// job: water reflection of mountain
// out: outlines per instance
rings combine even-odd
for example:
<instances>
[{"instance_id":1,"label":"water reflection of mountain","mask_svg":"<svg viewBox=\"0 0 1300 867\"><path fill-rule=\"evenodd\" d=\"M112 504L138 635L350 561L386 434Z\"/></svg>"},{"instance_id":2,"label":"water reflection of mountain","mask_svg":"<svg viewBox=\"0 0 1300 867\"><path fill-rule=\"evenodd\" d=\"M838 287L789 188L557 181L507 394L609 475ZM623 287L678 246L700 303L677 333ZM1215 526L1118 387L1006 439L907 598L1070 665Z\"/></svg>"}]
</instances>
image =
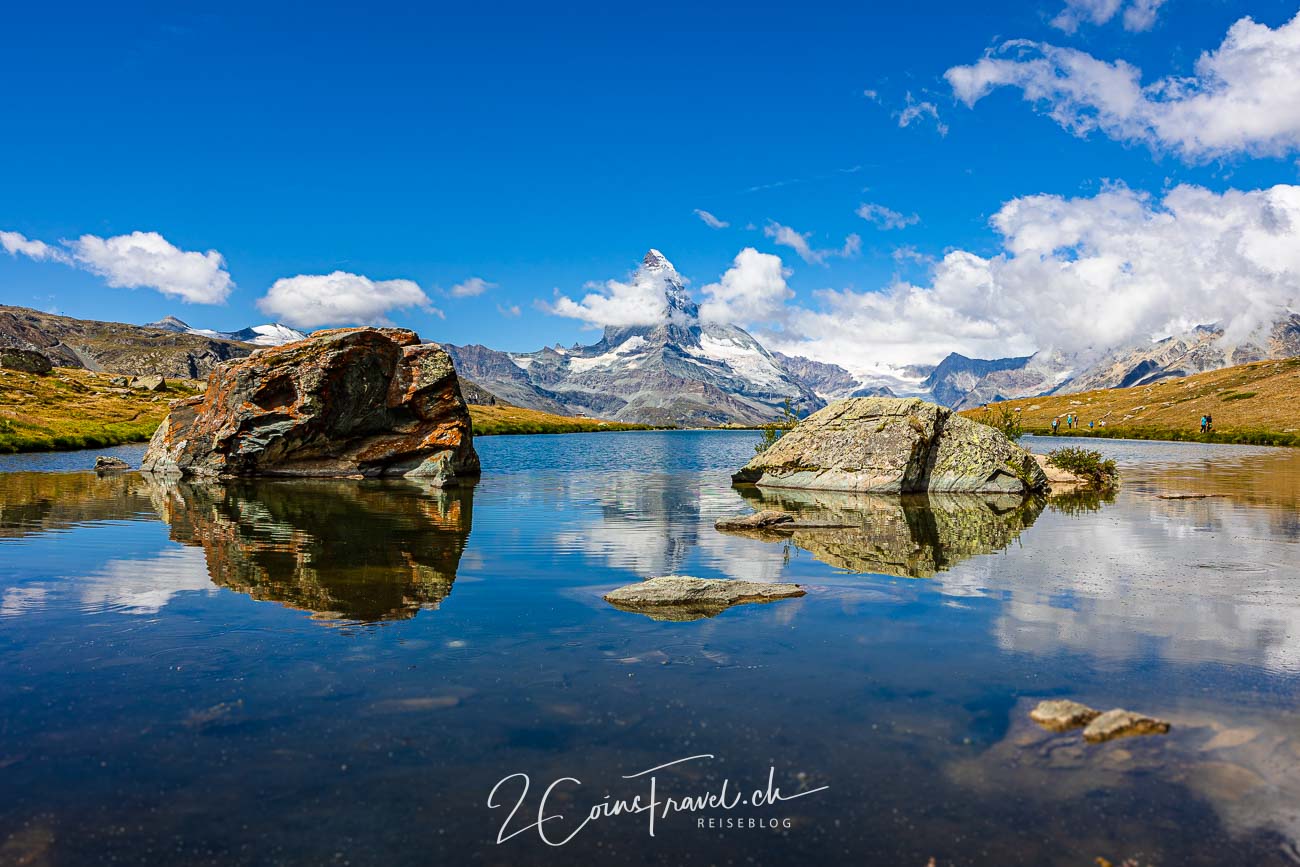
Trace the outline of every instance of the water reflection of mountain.
<instances>
[{"instance_id":1,"label":"water reflection of mountain","mask_svg":"<svg viewBox=\"0 0 1300 867\"><path fill-rule=\"evenodd\" d=\"M471 526L472 490L443 491L408 482L304 481L295 480L201 484L185 482L151 483L154 503L178 543L203 547L211 580L220 586L329 617L369 621L409 618L422 608L434 607L450 593Z\"/></svg>"},{"instance_id":2,"label":"water reflection of mountain","mask_svg":"<svg viewBox=\"0 0 1300 867\"><path fill-rule=\"evenodd\" d=\"M796 530L792 533L768 532L759 534L760 538L789 541L831 566L849 571L917 578L927 578L973 556L1001 551L1031 525L1043 509L1044 501L1016 496L959 494L886 496L817 491L763 489L747 487L737 491L755 510L772 509L796 514L800 520L843 525L837 528Z\"/></svg>"}]
</instances>

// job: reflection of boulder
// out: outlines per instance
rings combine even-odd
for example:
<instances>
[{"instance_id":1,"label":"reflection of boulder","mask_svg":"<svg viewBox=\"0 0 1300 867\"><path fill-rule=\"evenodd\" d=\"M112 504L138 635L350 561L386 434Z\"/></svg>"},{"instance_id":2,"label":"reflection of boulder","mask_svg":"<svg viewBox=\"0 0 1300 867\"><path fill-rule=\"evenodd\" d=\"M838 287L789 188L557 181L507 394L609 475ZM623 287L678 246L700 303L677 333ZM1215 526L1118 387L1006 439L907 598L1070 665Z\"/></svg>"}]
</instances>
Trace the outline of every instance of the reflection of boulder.
<instances>
[{"instance_id":1,"label":"reflection of boulder","mask_svg":"<svg viewBox=\"0 0 1300 867\"><path fill-rule=\"evenodd\" d=\"M419 609L435 606L450 593L471 526L472 489L444 490L408 482L369 482L306 480L210 484L186 482L153 483L154 503L160 515L170 524L173 540L203 547L213 583L253 596L332 617L370 621L412 617Z\"/></svg>"},{"instance_id":2,"label":"reflection of boulder","mask_svg":"<svg viewBox=\"0 0 1300 867\"><path fill-rule=\"evenodd\" d=\"M750 531L751 535L770 540L787 539L825 563L850 571L923 578L950 568L965 558L1001 551L1034 522L1044 505L1039 498L1023 499L1018 495L933 494L929 495L887 496L804 490L747 488L739 491L755 510L773 509L797 514L798 520L848 526L839 528L797 530L792 533L770 530Z\"/></svg>"}]
</instances>

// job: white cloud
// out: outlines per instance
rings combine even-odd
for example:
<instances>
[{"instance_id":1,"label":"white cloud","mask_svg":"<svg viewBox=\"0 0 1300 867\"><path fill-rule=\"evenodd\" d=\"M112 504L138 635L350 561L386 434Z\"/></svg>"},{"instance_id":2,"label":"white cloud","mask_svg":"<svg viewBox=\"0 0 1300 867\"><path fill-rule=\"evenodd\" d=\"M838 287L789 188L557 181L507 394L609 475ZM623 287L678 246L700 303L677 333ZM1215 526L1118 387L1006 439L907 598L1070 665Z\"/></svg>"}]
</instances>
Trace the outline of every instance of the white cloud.
<instances>
[{"instance_id":1,"label":"white cloud","mask_svg":"<svg viewBox=\"0 0 1300 867\"><path fill-rule=\"evenodd\" d=\"M759 252L751 247L742 250L735 257L732 265L722 276L719 282L705 285L701 290L706 299L700 306L700 319L730 324L735 323L769 322L779 316L787 300L795 295L785 282L789 272L784 267L779 256Z\"/></svg>"},{"instance_id":2,"label":"white cloud","mask_svg":"<svg viewBox=\"0 0 1300 867\"><path fill-rule=\"evenodd\" d=\"M694 214L707 225L714 229L720 229L729 227L730 223L722 220L706 210L699 209L695 209Z\"/></svg>"},{"instance_id":3,"label":"white cloud","mask_svg":"<svg viewBox=\"0 0 1300 867\"><path fill-rule=\"evenodd\" d=\"M771 221L763 230L765 236L772 239L776 244L789 247L806 262L813 264L826 264L827 259L834 257L847 258L858 254L861 249L861 237L855 234L847 235L844 245L839 249L814 249L809 242L813 233L801 233L790 227Z\"/></svg>"},{"instance_id":4,"label":"white cloud","mask_svg":"<svg viewBox=\"0 0 1300 867\"><path fill-rule=\"evenodd\" d=\"M498 304L497 307L498 312L503 316L509 318L517 318L521 316L521 309L518 304L510 305L504 305Z\"/></svg>"},{"instance_id":5,"label":"white cloud","mask_svg":"<svg viewBox=\"0 0 1300 867\"><path fill-rule=\"evenodd\" d=\"M1081 51L1023 40L1008 41L972 65L952 67L944 74L956 96L970 107L999 85L1020 88L1024 97L1071 133L1083 137L1096 130L1116 140L1175 151L1188 161L1202 161L1239 154L1282 157L1300 149L1300 19L1300 14L1275 30L1245 17L1232 25L1219 48L1198 57L1193 77L1168 76L1143 87L1141 70L1124 61L1106 62Z\"/></svg>"},{"instance_id":6,"label":"white cloud","mask_svg":"<svg viewBox=\"0 0 1300 867\"><path fill-rule=\"evenodd\" d=\"M60 241L62 247L55 247L37 240L31 240L16 232L0 232L0 245L12 255L24 255L38 261L55 261L83 269L102 277L109 286L119 288L150 288L189 303L216 304L224 302L234 287L221 254L214 250L203 253L180 250L157 232L138 232L106 238L88 234L71 241Z\"/></svg>"},{"instance_id":7,"label":"white cloud","mask_svg":"<svg viewBox=\"0 0 1300 867\"><path fill-rule=\"evenodd\" d=\"M12 256L22 255L37 261L59 261L67 264L71 262L65 252L38 240L32 240L17 232L7 231L0 231L0 245Z\"/></svg>"},{"instance_id":8,"label":"white cloud","mask_svg":"<svg viewBox=\"0 0 1300 867\"><path fill-rule=\"evenodd\" d=\"M1051 22L1053 26L1073 35L1083 23L1102 25L1110 22L1123 7L1122 21L1125 29L1136 32L1149 30L1154 24L1159 9L1165 0L1132 0L1125 5L1121 0L1066 0L1066 5Z\"/></svg>"},{"instance_id":9,"label":"white cloud","mask_svg":"<svg viewBox=\"0 0 1300 867\"><path fill-rule=\"evenodd\" d=\"M453 297L475 297L491 289L496 288L498 284L487 281L479 277L472 277L455 285L448 292Z\"/></svg>"},{"instance_id":10,"label":"white cloud","mask_svg":"<svg viewBox=\"0 0 1300 867\"><path fill-rule=\"evenodd\" d=\"M874 203L862 203L855 213L863 219L876 224L879 229L900 229L918 223L920 219L916 214L906 215L882 205Z\"/></svg>"},{"instance_id":11,"label":"white cloud","mask_svg":"<svg viewBox=\"0 0 1300 867\"><path fill-rule=\"evenodd\" d=\"M928 117L933 118L937 130L941 136L946 136L949 130L947 125L940 118L936 105L929 101L917 101L909 91L906 95L906 105L897 115L899 128L907 128L913 123Z\"/></svg>"},{"instance_id":12,"label":"white cloud","mask_svg":"<svg viewBox=\"0 0 1300 867\"><path fill-rule=\"evenodd\" d=\"M625 281L609 280L602 284L594 283L586 285L590 292L577 301L556 292L556 299L553 304L537 303L540 308L552 314L581 320L592 327L627 327L657 325L667 321L669 312L667 295L670 280L677 273L662 269L648 269L642 265Z\"/></svg>"},{"instance_id":13,"label":"white cloud","mask_svg":"<svg viewBox=\"0 0 1300 867\"><path fill-rule=\"evenodd\" d=\"M339 271L326 275L301 275L277 280L265 296L256 302L260 310L282 322L298 328L312 328L327 325L388 325L387 314L394 310L418 307L441 317L441 312L430 306L429 298L415 282L403 279L375 281L365 276Z\"/></svg>"},{"instance_id":14,"label":"white cloud","mask_svg":"<svg viewBox=\"0 0 1300 867\"><path fill-rule=\"evenodd\" d=\"M1009 200L991 221L1002 238L1002 251L987 258L962 250L951 251L935 265L928 285L898 282L879 292L827 291L819 292L820 310L797 308L787 311L782 332L771 337L772 348L865 370L881 365L936 361L951 351L988 359L1050 348L1068 352L1105 348L1186 330L1198 324L1217 323L1225 328L1229 342L1243 340L1287 309L1300 309L1300 186L1280 185L1269 189L1218 193L1196 186L1178 186L1158 201L1126 187L1116 187L1082 199L1040 194Z\"/></svg>"},{"instance_id":15,"label":"white cloud","mask_svg":"<svg viewBox=\"0 0 1300 867\"><path fill-rule=\"evenodd\" d=\"M79 265L105 279L109 286L127 288L153 288L165 295L177 297L188 303L216 304L224 302L235 285L225 268L223 256L213 249L203 253L180 250L156 232L138 232L105 239L88 234L66 244Z\"/></svg>"}]
</instances>

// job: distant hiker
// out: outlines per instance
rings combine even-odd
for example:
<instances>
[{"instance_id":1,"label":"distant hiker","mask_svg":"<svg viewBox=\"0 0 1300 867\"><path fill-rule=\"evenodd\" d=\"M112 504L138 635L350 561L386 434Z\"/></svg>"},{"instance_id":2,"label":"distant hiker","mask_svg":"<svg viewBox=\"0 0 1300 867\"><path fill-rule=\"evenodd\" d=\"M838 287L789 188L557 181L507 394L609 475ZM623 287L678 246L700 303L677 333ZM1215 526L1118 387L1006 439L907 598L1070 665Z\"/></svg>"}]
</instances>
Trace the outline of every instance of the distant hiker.
<instances>
[{"instance_id":1,"label":"distant hiker","mask_svg":"<svg viewBox=\"0 0 1300 867\"><path fill-rule=\"evenodd\" d=\"M1206 420L1205 428L1205 432L1208 433L1212 432L1213 423L1212 414L1207 414L1205 418Z\"/></svg>"},{"instance_id":2,"label":"distant hiker","mask_svg":"<svg viewBox=\"0 0 1300 867\"><path fill-rule=\"evenodd\" d=\"M1089 425L1089 429L1092 430L1094 426L1094 422L1090 420Z\"/></svg>"},{"instance_id":3,"label":"distant hiker","mask_svg":"<svg viewBox=\"0 0 1300 867\"><path fill-rule=\"evenodd\" d=\"M1208 416L1203 414L1200 419L1200 433L1206 433L1208 426Z\"/></svg>"},{"instance_id":4,"label":"distant hiker","mask_svg":"<svg viewBox=\"0 0 1300 867\"><path fill-rule=\"evenodd\" d=\"M1059 418L1054 418L1051 423L1052 433L1053 436L1057 435L1059 426Z\"/></svg>"}]
</instances>

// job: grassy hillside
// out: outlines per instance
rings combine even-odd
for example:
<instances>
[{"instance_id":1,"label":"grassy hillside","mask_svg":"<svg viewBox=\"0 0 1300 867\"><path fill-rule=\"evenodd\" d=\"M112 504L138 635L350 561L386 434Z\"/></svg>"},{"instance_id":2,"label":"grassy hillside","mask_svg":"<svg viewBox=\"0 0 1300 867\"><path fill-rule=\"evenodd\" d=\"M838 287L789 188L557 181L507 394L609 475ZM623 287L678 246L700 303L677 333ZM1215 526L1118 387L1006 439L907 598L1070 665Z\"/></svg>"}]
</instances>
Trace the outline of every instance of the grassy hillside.
<instances>
[{"instance_id":1,"label":"grassy hillside","mask_svg":"<svg viewBox=\"0 0 1300 867\"><path fill-rule=\"evenodd\" d=\"M1049 433L1053 417L1061 418L1060 434L1066 434L1065 415L1076 412L1082 424L1070 435L1282 445L1300 445L1300 357L1274 361L1263 361L1141 386L1014 400L994 405L1018 410L1025 433ZM1213 416L1213 432L1207 435L1199 433L1200 416L1207 413ZM985 409L963 410L963 416L985 421Z\"/></svg>"},{"instance_id":2,"label":"grassy hillside","mask_svg":"<svg viewBox=\"0 0 1300 867\"><path fill-rule=\"evenodd\" d=\"M169 401L196 393L193 385L170 383L166 392L156 393L112 387L110 383L111 374L68 368L57 368L51 375L39 376L0 369L0 452L95 448L147 440L166 414Z\"/></svg>"},{"instance_id":3,"label":"grassy hillside","mask_svg":"<svg viewBox=\"0 0 1300 867\"><path fill-rule=\"evenodd\" d=\"M476 436L511 434L566 433L609 431L644 430L653 429L649 426L606 421L595 419L561 416L535 410L506 405L485 406L469 405L473 426L473 431Z\"/></svg>"},{"instance_id":4,"label":"grassy hillside","mask_svg":"<svg viewBox=\"0 0 1300 867\"><path fill-rule=\"evenodd\" d=\"M68 368L57 368L47 377L0 369L0 452L11 452L97 448L147 440L167 413L169 401L198 393L195 383L169 383L167 392L159 394L110 386L111 374ZM561 416L510 406L470 406L475 435L561 433L646 429L645 426Z\"/></svg>"}]
</instances>

